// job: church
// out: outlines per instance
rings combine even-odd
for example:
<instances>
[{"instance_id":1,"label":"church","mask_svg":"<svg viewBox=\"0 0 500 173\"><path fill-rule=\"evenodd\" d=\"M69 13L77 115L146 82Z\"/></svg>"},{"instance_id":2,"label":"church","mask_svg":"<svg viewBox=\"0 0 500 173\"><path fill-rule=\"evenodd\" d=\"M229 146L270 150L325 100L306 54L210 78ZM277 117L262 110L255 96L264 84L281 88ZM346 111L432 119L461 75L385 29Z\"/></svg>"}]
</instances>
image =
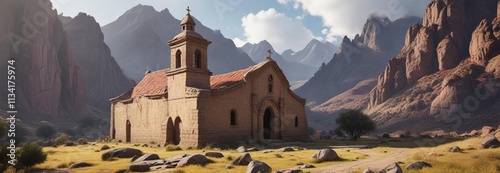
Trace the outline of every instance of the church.
<instances>
[{"instance_id":1,"label":"church","mask_svg":"<svg viewBox=\"0 0 500 173\"><path fill-rule=\"evenodd\" d=\"M181 23L181 32L167 43L171 50L171 68L146 73L144 77L138 84L122 95L111 99L110 136L112 140L135 143L154 143L163 145L172 144L189 147L202 147L208 144L221 144L238 141L259 140L276 140L305 141L309 140L307 121L305 111L305 99L299 97L290 90L290 84L276 62L271 59L271 50L266 60L248 68L213 76L207 65L207 48L211 42L205 39L195 31L195 21L188 11Z\"/></svg>"}]
</instances>

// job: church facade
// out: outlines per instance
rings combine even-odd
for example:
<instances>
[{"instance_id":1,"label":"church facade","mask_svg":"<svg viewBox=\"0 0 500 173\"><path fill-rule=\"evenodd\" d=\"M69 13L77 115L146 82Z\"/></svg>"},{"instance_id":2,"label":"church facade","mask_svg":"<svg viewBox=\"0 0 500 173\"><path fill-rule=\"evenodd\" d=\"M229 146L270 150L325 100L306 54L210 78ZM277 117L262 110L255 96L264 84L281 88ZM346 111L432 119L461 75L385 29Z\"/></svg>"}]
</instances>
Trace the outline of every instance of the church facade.
<instances>
[{"instance_id":1,"label":"church facade","mask_svg":"<svg viewBox=\"0 0 500 173\"><path fill-rule=\"evenodd\" d=\"M147 73L139 83L127 92L111 100L110 137L117 141L140 143L176 144L182 146L201 147L207 144L220 144L237 141L274 139L280 140L305 141L309 139L305 107L305 99L300 98L292 92L288 81L275 61L269 55L267 60L244 69L224 74L214 75L208 69L207 48L211 42L205 39L199 34L195 32L195 22L189 11L181 23L182 32L168 42L171 49L171 68Z\"/></svg>"}]
</instances>

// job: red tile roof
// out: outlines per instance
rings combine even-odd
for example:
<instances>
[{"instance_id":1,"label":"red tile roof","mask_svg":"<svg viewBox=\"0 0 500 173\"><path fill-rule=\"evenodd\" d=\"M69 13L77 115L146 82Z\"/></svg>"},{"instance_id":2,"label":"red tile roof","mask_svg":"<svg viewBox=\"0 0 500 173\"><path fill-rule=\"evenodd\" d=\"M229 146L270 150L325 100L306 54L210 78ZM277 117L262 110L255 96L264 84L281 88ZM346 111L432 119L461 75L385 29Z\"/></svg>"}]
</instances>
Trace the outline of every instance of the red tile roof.
<instances>
[{"instance_id":1,"label":"red tile roof","mask_svg":"<svg viewBox=\"0 0 500 173\"><path fill-rule=\"evenodd\" d=\"M137 98L144 96L152 96L159 95L167 93L168 89L167 82L167 78L166 73L171 69L164 69L158 71L152 72L147 74L137 85L127 92L117 97L112 99L120 101L132 99ZM215 90L228 88L237 84L243 81L246 74L259 67L264 63L261 63L254 66L251 66L245 69L240 70L218 75L211 76L210 81L210 85L211 89Z\"/></svg>"},{"instance_id":2,"label":"red tile roof","mask_svg":"<svg viewBox=\"0 0 500 173\"><path fill-rule=\"evenodd\" d=\"M222 89L230 87L239 83L243 80L246 74L254 69L254 66L253 66L248 67L248 68L223 74L218 75L214 76L211 76L210 81L210 87L215 90L218 89Z\"/></svg>"}]
</instances>

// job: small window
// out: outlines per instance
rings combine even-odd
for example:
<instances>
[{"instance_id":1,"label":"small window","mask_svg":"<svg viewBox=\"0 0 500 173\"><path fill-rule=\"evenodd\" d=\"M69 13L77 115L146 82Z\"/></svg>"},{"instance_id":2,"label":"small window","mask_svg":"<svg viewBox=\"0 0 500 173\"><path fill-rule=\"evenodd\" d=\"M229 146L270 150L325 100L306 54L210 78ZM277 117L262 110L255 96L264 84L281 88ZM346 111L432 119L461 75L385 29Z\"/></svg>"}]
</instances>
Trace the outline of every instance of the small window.
<instances>
[{"instance_id":1,"label":"small window","mask_svg":"<svg viewBox=\"0 0 500 173\"><path fill-rule=\"evenodd\" d=\"M181 60L182 52L179 50L178 49L176 53L175 66L176 68L180 68L181 66Z\"/></svg>"},{"instance_id":2,"label":"small window","mask_svg":"<svg viewBox=\"0 0 500 173\"><path fill-rule=\"evenodd\" d=\"M273 76L271 75L269 75L268 80L270 82L274 81L273 80Z\"/></svg>"},{"instance_id":3,"label":"small window","mask_svg":"<svg viewBox=\"0 0 500 173\"><path fill-rule=\"evenodd\" d=\"M233 110L232 109L230 116L230 125L232 126L236 126L236 112Z\"/></svg>"},{"instance_id":4,"label":"small window","mask_svg":"<svg viewBox=\"0 0 500 173\"><path fill-rule=\"evenodd\" d=\"M296 115L295 120L295 127L298 127L298 117Z\"/></svg>"},{"instance_id":5,"label":"small window","mask_svg":"<svg viewBox=\"0 0 500 173\"><path fill-rule=\"evenodd\" d=\"M186 29L185 26L182 26L182 30L184 31Z\"/></svg>"},{"instance_id":6,"label":"small window","mask_svg":"<svg viewBox=\"0 0 500 173\"><path fill-rule=\"evenodd\" d=\"M269 81L268 86L268 92L271 93L273 92L273 77L274 76L270 75L268 77L268 83Z\"/></svg>"},{"instance_id":7,"label":"small window","mask_svg":"<svg viewBox=\"0 0 500 173\"><path fill-rule=\"evenodd\" d=\"M272 84L268 84L268 92L271 93L273 92L273 88Z\"/></svg>"},{"instance_id":8,"label":"small window","mask_svg":"<svg viewBox=\"0 0 500 173\"><path fill-rule=\"evenodd\" d=\"M199 68L201 68L201 51L197 49L195 52L194 63L194 67Z\"/></svg>"}]
</instances>

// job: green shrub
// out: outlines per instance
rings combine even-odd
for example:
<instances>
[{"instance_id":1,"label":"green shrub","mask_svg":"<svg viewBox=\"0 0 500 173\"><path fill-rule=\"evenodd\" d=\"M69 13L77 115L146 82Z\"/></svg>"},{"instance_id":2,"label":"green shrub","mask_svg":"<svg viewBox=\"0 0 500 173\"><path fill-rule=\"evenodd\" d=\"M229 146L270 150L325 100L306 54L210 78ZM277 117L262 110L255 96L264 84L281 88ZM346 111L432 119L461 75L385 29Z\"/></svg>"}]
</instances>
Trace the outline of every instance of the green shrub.
<instances>
[{"instance_id":1,"label":"green shrub","mask_svg":"<svg viewBox=\"0 0 500 173\"><path fill-rule=\"evenodd\" d=\"M43 153L42 147L38 145L35 143L26 143L19 148L17 152L18 163L15 165L19 168L28 168L41 163L45 162L47 158L47 154Z\"/></svg>"},{"instance_id":2,"label":"green shrub","mask_svg":"<svg viewBox=\"0 0 500 173\"><path fill-rule=\"evenodd\" d=\"M77 144L81 145L85 145L88 144L88 140L85 138L80 138L77 140Z\"/></svg>"},{"instance_id":3,"label":"green shrub","mask_svg":"<svg viewBox=\"0 0 500 173\"><path fill-rule=\"evenodd\" d=\"M67 134L63 133L60 133L58 137L54 139L54 144L57 145L62 145L69 141L70 139L70 138Z\"/></svg>"}]
</instances>

